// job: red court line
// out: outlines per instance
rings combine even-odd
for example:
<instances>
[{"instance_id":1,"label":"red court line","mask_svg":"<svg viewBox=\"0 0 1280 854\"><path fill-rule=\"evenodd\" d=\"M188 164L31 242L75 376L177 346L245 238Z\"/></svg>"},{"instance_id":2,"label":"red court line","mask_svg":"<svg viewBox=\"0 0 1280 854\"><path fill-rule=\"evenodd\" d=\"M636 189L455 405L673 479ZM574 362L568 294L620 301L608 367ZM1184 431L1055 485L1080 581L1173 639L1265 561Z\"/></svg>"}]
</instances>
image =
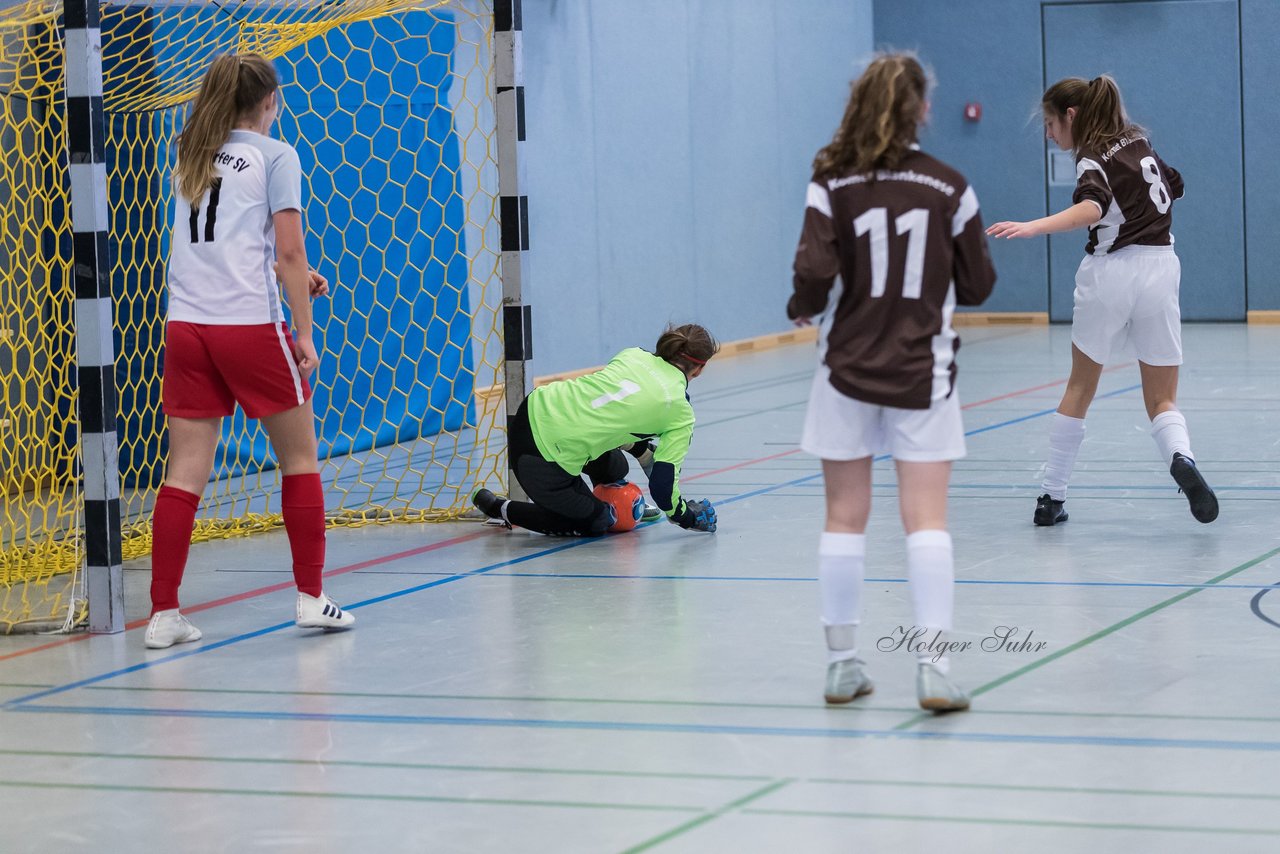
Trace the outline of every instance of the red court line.
<instances>
[{"instance_id":1,"label":"red court line","mask_svg":"<svg viewBox=\"0 0 1280 854\"><path fill-rule=\"evenodd\" d=\"M427 545L336 568L323 573L323 577L331 577L390 562L431 552L489 535L491 530L481 530ZM188 607L184 606L181 610L188 614L195 613L279 591L294 588L294 580L286 581ZM0 662L11 659L85 640L95 636L88 633L62 639L0 656ZM142 619L126 624L126 631L148 625L149 619Z\"/></svg>"},{"instance_id":2,"label":"red court line","mask_svg":"<svg viewBox=\"0 0 1280 854\"><path fill-rule=\"evenodd\" d=\"M800 453L800 448L795 449L743 462L706 472L702 472L682 479L683 483L714 475L723 473ZM994 397L962 405L961 409L969 409L1012 398L1053 387L1062 385L1068 382L1068 378L1063 378L1055 381L1019 390ZM1131 361L1103 369L1102 374L1129 367L1136 363Z\"/></svg>"},{"instance_id":3,"label":"red court line","mask_svg":"<svg viewBox=\"0 0 1280 854\"><path fill-rule=\"evenodd\" d=\"M1069 379L1065 378L1056 381L1017 391L979 401L962 405L960 409L968 409L1004 400L1037 391L1059 386L1067 383ZM1105 373L1130 367L1136 363L1131 361L1103 369L1101 373Z\"/></svg>"},{"instance_id":4,"label":"red court line","mask_svg":"<svg viewBox=\"0 0 1280 854\"><path fill-rule=\"evenodd\" d=\"M687 482L710 476L735 470L744 467L789 456L799 452L799 448L744 462L682 478L682 482Z\"/></svg>"}]
</instances>

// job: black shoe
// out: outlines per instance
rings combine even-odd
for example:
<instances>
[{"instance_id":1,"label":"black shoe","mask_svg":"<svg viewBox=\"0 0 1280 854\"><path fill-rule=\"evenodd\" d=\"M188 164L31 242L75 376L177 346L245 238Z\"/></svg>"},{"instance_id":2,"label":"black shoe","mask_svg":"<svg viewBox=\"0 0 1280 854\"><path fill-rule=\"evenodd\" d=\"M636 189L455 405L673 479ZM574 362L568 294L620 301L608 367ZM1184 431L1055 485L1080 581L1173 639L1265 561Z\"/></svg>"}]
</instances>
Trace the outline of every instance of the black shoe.
<instances>
[{"instance_id":1,"label":"black shoe","mask_svg":"<svg viewBox=\"0 0 1280 854\"><path fill-rule=\"evenodd\" d=\"M1209 523L1215 520L1219 513L1219 505L1215 494L1201 475L1193 460L1180 453L1174 453L1170 469L1170 473L1188 500L1192 515L1202 523Z\"/></svg>"},{"instance_id":2,"label":"black shoe","mask_svg":"<svg viewBox=\"0 0 1280 854\"><path fill-rule=\"evenodd\" d=\"M505 526L510 527L509 523L504 519L501 511L506 499L487 489L483 488L476 491L472 498L472 503L489 518L502 521Z\"/></svg>"},{"instance_id":3,"label":"black shoe","mask_svg":"<svg viewBox=\"0 0 1280 854\"><path fill-rule=\"evenodd\" d=\"M1040 496L1037 500L1037 504L1033 519L1035 526L1052 526L1067 521L1069 517L1065 509L1065 501L1053 500L1047 493Z\"/></svg>"}]
</instances>

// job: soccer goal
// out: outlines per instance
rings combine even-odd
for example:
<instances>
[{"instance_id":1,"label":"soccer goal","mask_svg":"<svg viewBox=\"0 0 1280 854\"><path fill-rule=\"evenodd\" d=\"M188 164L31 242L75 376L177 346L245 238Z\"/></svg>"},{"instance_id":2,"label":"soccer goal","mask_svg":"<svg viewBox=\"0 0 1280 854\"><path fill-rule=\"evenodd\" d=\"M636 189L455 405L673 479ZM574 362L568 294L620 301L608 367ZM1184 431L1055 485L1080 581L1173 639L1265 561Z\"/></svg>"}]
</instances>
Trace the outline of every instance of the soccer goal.
<instances>
[{"instance_id":1,"label":"soccer goal","mask_svg":"<svg viewBox=\"0 0 1280 854\"><path fill-rule=\"evenodd\" d=\"M162 481L166 436L159 396L175 138L207 64L221 52L254 50L276 60L284 104L277 134L296 147L302 159L308 256L332 287L314 309L322 362L313 383L330 525L454 519L468 510L473 488L505 483L504 372L524 357L515 253L522 248L519 225L500 217L506 207L520 213L520 197L499 186L499 153L514 171L514 139L502 140L499 93L516 94L511 65L520 52L494 31L519 30L519 3L482 0L330 0L183 2L90 2L101 31L101 91L111 326L113 351L121 554L127 560L149 552L151 503ZM68 3L30 0L0 12L0 437L0 632L78 624L86 618L85 565L94 566L94 534L85 535L83 483L94 467L85 450L87 401L76 371L90 333L77 306L78 225L73 229L77 124L75 36L69 38ZM197 517L196 540L240 536L280 525L280 478L263 431L240 415L225 420L214 474ZM503 340L514 316L519 342ZM522 365L508 391L522 392Z\"/></svg>"}]
</instances>

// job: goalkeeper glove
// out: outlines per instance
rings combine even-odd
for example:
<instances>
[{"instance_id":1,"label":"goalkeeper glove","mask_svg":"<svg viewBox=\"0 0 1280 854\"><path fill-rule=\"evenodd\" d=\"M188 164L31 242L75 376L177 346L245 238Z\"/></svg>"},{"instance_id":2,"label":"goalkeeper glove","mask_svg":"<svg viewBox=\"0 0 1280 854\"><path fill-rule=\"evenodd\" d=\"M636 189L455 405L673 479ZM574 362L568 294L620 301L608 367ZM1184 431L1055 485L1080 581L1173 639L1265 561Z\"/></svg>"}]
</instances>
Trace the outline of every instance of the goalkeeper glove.
<instances>
[{"instance_id":1,"label":"goalkeeper glove","mask_svg":"<svg viewBox=\"0 0 1280 854\"><path fill-rule=\"evenodd\" d=\"M711 533L717 531L717 517L715 509L708 500L686 502L682 498L679 510L669 518L671 522L687 530L694 530Z\"/></svg>"}]
</instances>

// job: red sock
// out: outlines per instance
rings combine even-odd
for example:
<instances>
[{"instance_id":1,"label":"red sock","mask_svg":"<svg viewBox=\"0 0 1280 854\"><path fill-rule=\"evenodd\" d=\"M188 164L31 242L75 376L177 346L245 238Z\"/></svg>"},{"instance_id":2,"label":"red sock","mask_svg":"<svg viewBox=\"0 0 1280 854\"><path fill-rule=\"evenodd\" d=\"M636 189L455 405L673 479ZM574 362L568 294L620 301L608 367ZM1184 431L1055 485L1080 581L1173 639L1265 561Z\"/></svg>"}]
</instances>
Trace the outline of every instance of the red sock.
<instances>
[{"instance_id":1,"label":"red sock","mask_svg":"<svg viewBox=\"0 0 1280 854\"><path fill-rule=\"evenodd\" d=\"M318 598L322 592L322 573L326 556L324 490L319 473L284 476L282 483L282 511L292 553L295 582L299 591Z\"/></svg>"},{"instance_id":2,"label":"red sock","mask_svg":"<svg viewBox=\"0 0 1280 854\"><path fill-rule=\"evenodd\" d=\"M152 527L153 534L151 591L152 613L179 608L178 593L188 556L196 511L200 501L199 496L164 484L160 489L154 505Z\"/></svg>"}]
</instances>

